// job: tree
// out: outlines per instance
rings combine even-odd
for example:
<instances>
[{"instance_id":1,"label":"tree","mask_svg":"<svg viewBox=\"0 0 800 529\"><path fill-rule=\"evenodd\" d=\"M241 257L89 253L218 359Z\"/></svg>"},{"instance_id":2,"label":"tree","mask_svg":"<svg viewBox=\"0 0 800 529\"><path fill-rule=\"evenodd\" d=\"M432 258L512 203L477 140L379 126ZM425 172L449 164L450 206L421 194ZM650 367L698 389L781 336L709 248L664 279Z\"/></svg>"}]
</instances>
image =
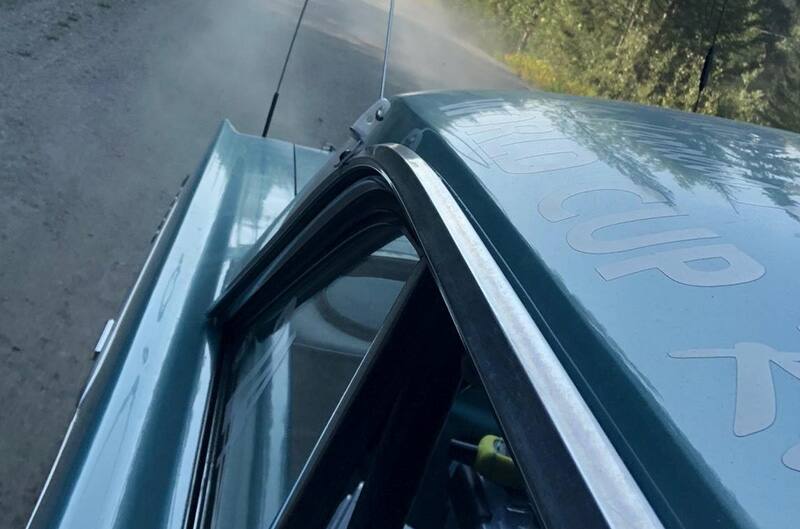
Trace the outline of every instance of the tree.
<instances>
[{"instance_id":1,"label":"tree","mask_svg":"<svg viewBox=\"0 0 800 529\"><path fill-rule=\"evenodd\" d=\"M697 97L699 80L705 57L711 44L715 43L714 63L697 111L741 120L800 130L800 18L797 0L790 6L787 0L718 0L699 2L692 0L445 0L465 6L469 3L468 11L488 14L501 38L499 51L521 75L544 89L604 97L690 110Z\"/></svg>"}]
</instances>

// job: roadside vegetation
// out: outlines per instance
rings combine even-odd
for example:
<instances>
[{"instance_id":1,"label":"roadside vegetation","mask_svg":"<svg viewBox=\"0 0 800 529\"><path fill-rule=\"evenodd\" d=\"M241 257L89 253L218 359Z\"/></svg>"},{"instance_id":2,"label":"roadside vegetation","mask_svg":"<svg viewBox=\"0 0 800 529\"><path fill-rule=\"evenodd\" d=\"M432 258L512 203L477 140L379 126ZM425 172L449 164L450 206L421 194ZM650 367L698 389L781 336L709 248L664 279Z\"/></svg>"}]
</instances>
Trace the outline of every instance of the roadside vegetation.
<instances>
[{"instance_id":1,"label":"roadside vegetation","mask_svg":"<svg viewBox=\"0 0 800 529\"><path fill-rule=\"evenodd\" d=\"M781 128L800 131L800 0L442 0L469 19L481 21L473 29L490 52L501 58L524 79L544 90L624 100L688 110L696 105L699 112ZM706 87L698 100L699 83L705 59L713 43L713 61Z\"/></svg>"}]
</instances>

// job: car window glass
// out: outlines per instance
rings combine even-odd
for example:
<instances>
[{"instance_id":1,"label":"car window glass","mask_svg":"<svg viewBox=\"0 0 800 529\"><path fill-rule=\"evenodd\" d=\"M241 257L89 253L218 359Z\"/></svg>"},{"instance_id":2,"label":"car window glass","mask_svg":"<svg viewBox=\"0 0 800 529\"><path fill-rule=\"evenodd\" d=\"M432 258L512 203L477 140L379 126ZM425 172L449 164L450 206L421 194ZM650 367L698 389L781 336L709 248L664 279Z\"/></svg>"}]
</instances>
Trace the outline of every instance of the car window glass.
<instances>
[{"instance_id":1,"label":"car window glass","mask_svg":"<svg viewBox=\"0 0 800 529\"><path fill-rule=\"evenodd\" d=\"M438 438L429 454L410 507L405 517L404 529L540 529L542 525L527 492L486 393L473 369L467 369L467 373L443 422ZM363 520L354 521L354 514L362 500L365 483L362 478L341 498L325 529L350 529L363 526ZM372 494L391 498L384 507L389 511L393 510L392 499L400 495L391 479L383 484L393 490L382 490ZM372 471L365 471L362 476L372 476ZM378 462L374 460L366 466L374 466ZM404 454L394 455L402 459Z\"/></svg>"},{"instance_id":2,"label":"car window glass","mask_svg":"<svg viewBox=\"0 0 800 529\"><path fill-rule=\"evenodd\" d=\"M257 322L245 331L228 368L228 381L223 389L224 408L215 459L216 489L211 527L230 529L268 527L280 508L351 378L386 318L418 259L410 243L402 237L367 257L306 300L289 302L277 318Z\"/></svg>"}]
</instances>

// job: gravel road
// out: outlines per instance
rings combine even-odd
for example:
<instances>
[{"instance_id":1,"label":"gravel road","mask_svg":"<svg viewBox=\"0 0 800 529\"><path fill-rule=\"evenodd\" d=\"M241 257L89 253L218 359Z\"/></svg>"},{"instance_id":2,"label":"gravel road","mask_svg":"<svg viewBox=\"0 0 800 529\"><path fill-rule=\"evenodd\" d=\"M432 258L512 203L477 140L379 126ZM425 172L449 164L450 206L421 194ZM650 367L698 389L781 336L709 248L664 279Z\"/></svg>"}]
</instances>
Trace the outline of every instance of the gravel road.
<instances>
[{"instance_id":1,"label":"gravel road","mask_svg":"<svg viewBox=\"0 0 800 529\"><path fill-rule=\"evenodd\" d=\"M91 350L106 319L115 316L148 251L152 234L183 177L193 170L222 118L229 117L240 130L258 134L300 5L300 0L104 0L98 1L0 0L0 423L0 528L23 528L52 462L91 364ZM289 68L271 135L312 146L342 142L349 124L377 97L386 11L383 3L361 0L312 0ZM450 17L429 0L399 0L388 86L389 93L438 88L525 87L513 75L460 39L449 25Z\"/></svg>"}]
</instances>

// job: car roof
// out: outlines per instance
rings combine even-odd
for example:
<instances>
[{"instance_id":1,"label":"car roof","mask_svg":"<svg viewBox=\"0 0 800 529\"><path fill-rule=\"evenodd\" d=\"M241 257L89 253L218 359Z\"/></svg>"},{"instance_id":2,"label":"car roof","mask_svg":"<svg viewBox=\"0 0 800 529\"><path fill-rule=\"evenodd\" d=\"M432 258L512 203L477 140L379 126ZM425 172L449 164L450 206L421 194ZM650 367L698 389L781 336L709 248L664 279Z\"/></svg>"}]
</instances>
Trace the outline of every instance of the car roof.
<instances>
[{"instance_id":1,"label":"car roof","mask_svg":"<svg viewBox=\"0 0 800 529\"><path fill-rule=\"evenodd\" d=\"M371 143L396 142L410 146L442 177L475 225L666 525L690 522L709 527L794 527L800 514L796 493L800 484L800 417L789 406L800 399L800 287L796 271L800 258L800 135L722 119L651 107L534 92L443 92L412 94L393 99L386 118L368 139Z\"/></svg>"}]
</instances>

